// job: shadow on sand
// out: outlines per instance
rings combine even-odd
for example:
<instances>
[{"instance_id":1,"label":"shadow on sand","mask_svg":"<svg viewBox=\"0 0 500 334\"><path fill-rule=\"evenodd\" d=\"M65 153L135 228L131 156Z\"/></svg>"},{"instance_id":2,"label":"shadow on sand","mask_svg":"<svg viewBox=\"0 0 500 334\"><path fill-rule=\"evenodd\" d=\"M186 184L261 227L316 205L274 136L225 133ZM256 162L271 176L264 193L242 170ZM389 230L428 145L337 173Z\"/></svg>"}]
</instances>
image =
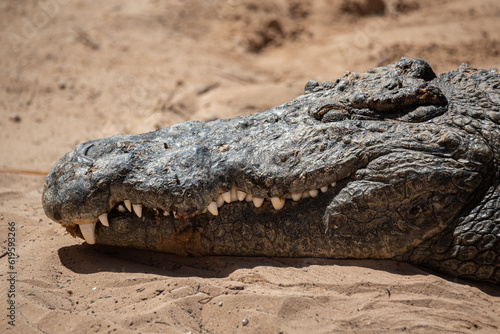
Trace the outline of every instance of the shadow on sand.
<instances>
[{"instance_id":1,"label":"shadow on sand","mask_svg":"<svg viewBox=\"0 0 500 334\"><path fill-rule=\"evenodd\" d=\"M84 244L63 247L58 250L59 257L63 265L73 272L81 274L89 274L104 272L142 273L174 277L226 278L238 269L251 269L256 267L269 266L277 268L304 268L314 265L352 267L362 267L377 271L383 271L398 275L435 275L458 284L473 286L491 296L500 296L500 288L493 284L473 282L459 279L437 273L427 269L422 269L407 263L403 263L390 260L351 260L315 258L276 258L254 257L211 256L201 257L186 257L175 255L135 249L100 245L91 246Z\"/></svg>"}]
</instances>

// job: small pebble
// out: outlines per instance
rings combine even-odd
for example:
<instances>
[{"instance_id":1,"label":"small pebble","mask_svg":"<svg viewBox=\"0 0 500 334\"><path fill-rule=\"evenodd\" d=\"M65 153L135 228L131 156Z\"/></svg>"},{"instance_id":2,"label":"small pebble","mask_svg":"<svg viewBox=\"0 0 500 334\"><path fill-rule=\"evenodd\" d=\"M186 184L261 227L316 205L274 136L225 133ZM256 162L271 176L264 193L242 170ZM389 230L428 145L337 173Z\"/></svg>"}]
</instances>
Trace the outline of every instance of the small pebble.
<instances>
[{"instance_id":1,"label":"small pebble","mask_svg":"<svg viewBox=\"0 0 500 334\"><path fill-rule=\"evenodd\" d=\"M13 112L9 114L9 120L13 122L17 123L21 122L21 118L18 113L14 112Z\"/></svg>"},{"instance_id":2,"label":"small pebble","mask_svg":"<svg viewBox=\"0 0 500 334\"><path fill-rule=\"evenodd\" d=\"M224 303L220 302L217 304L221 307L223 304Z\"/></svg>"},{"instance_id":3,"label":"small pebble","mask_svg":"<svg viewBox=\"0 0 500 334\"><path fill-rule=\"evenodd\" d=\"M244 318L242 321L243 326L244 326L248 325L249 321L248 318Z\"/></svg>"}]
</instances>

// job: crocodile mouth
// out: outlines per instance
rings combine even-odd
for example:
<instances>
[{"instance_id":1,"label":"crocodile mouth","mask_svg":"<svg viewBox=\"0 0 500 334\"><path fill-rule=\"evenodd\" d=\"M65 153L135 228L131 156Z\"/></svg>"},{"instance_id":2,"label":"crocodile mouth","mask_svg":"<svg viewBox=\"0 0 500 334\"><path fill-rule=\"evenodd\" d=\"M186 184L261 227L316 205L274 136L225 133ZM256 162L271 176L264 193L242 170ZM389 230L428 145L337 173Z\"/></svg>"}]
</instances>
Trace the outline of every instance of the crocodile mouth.
<instances>
[{"instance_id":1,"label":"crocodile mouth","mask_svg":"<svg viewBox=\"0 0 500 334\"><path fill-rule=\"evenodd\" d=\"M200 215L207 215L218 216L221 208L225 205L239 202L252 204L256 208L261 208L267 201L273 209L277 211L284 209L287 202L298 202L305 199L318 197L325 193L330 189L335 187L337 183L333 182L316 189L312 189L300 192L289 193L281 197L259 197L238 189L234 186L228 191L221 193L202 210L188 215L180 214L173 210L146 207L138 203L133 203L129 198L119 202L112 206L108 212L104 212L93 221L75 222L79 228L80 234L88 244L96 244L96 227L99 222L103 227L110 227L109 215L128 215L133 214L139 218L144 218L144 212L146 211L157 216L171 217L182 221ZM67 226L68 231L73 235L78 235L75 224L73 224Z\"/></svg>"}]
</instances>

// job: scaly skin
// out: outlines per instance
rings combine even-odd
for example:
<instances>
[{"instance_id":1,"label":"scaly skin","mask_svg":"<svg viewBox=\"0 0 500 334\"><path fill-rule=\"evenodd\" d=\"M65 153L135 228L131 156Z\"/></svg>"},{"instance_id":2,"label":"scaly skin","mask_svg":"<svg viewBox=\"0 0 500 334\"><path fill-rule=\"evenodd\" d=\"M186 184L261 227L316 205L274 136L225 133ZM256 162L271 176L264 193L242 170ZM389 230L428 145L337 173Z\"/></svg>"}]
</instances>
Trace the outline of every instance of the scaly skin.
<instances>
[{"instance_id":1,"label":"scaly skin","mask_svg":"<svg viewBox=\"0 0 500 334\"><path fill-rule=\"evenodd\" d=\"M224 255L393 259L430 267L453 276L500 283L500 193L499 188L500 128L500 76L497 69L476 70L463 63L458 70L436 76L424 60L402 58L399 62L362 73L346 73L334 83L308 82L304 95L282 105L254 115L210 122L186 122L154 132L138 135L125 135L91 141L78 146L58 161L46 179L42 203L47 215L64 226L74 235L82 236L78 225L94 226L101 214L107 213L109 227L97 224L94 231L96 243L191 255ZM240 191L241 198L218 208L218 216L206 211L207 206L233 187ZM274 198L275 206L266 200L260 208L242 198L247 194L259 198ZM124 199L142 205L142 213L135 214L124 209ZM293 201L290 197L310 190L313 197ZM284 208L279 208L286 197Z\"/></svg>"}]
</instances>

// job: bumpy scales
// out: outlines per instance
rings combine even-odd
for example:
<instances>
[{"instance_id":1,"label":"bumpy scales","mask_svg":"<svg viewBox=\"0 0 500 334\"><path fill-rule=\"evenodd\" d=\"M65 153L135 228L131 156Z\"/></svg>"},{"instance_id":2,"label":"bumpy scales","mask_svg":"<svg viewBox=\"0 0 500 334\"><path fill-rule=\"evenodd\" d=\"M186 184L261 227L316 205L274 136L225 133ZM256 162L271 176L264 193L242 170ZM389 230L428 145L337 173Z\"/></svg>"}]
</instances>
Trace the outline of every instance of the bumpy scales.
<instances>
[{"instance_id":1,"label":"bumpy scales","mask_svg":"<svg viewBox=\"0 0 500 334\"><path fill-rule=\"evenodd\" d=\"M500 125L500 75L497 69L476 70L463 63L458 70L436 76L425 60L403 58L394 64L369 70L365 73L345 73L335 82L309 82L302 96L267 111L249 116L210 122L190 121L147 134L114 136L81 144L58 161L46 179L42 203L47 215L67 228L70 233L85 238L89 244L97 243L192 255L223 255L392 259L426 266L454 276L500 283Z\"/></svg>"}]
</instances>

